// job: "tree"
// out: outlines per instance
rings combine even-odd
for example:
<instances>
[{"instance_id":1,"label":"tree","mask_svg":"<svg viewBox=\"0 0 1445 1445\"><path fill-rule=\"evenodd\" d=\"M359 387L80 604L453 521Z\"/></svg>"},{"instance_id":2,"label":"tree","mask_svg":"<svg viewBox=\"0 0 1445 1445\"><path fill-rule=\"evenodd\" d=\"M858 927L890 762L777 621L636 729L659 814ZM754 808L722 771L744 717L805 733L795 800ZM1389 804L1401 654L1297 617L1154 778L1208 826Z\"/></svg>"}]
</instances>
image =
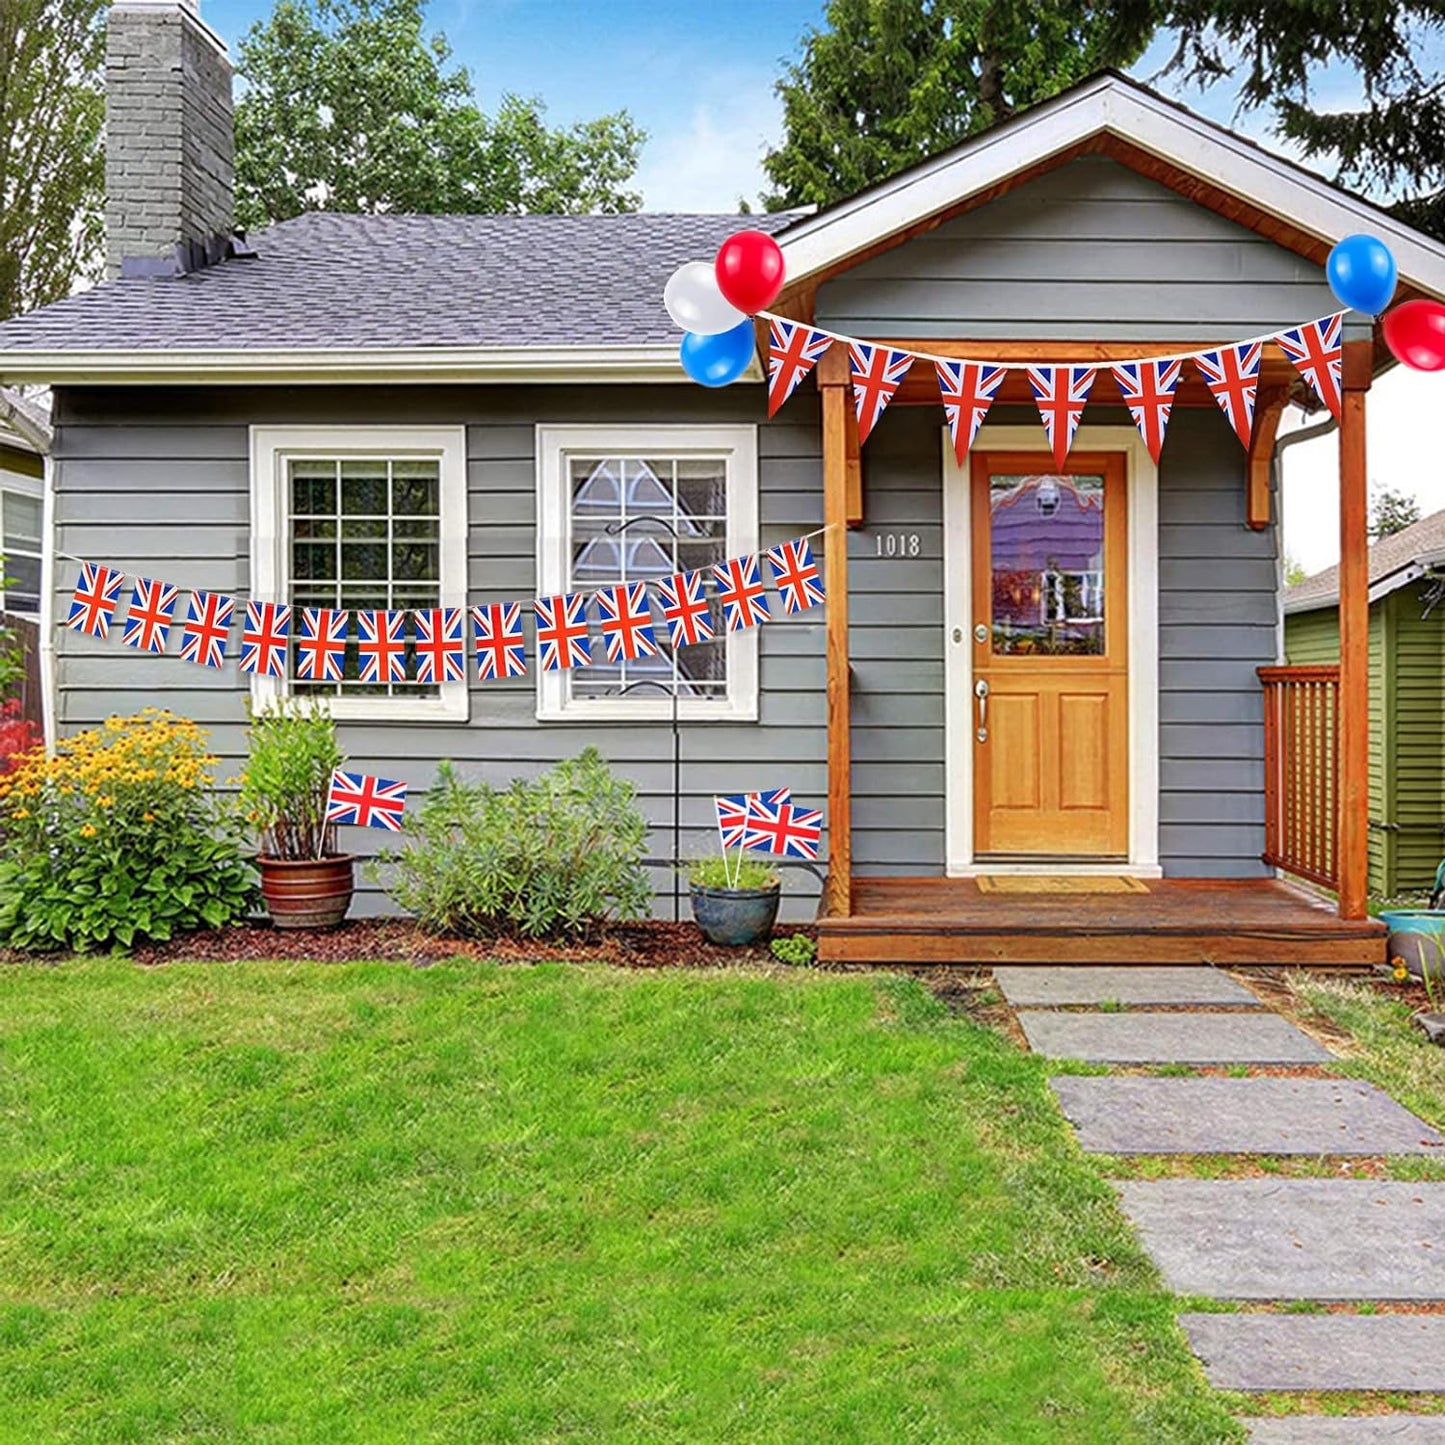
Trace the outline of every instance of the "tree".
<instances>
[{"instance_id":1,"label":"tree","mask_svg":"<svg viewBox=\"0 0 1445 1445\"><path fill-rule=\"evenodd\" d=\"M423 34L425 0L280 0L268 21L254 25L240 44L238 70L246 85L236 110L237 219L244 226L285 219L307 211L462 213L542 211L585 212L635 210L641 198L622 188L634 172L644 135L624 111L560 130L546 127L542 102L507 95L494 119L479 111L466 70L449 66L451 50L444 36Z\"/></svg>"},{"instance_id":2,"label":"tree","mask_svg":"<svg viewBox=\"0 0 1445 1445\"><path fill-rule=\"evenodd\" d=\"M1310 575L1304 566L1293 555L1285 553L1283 568L1285 587L1292 587L1296 586L1305 580Z\"/></svg>"},{"instance_id":3,"label":"tree","mask_svg":"<svg viewBox=\"0 0 1445 1445\"><path fill-rule=\"evenodd\" d=\"M1422 516L1419 504L1415 496L1387 487L1379 489L1371 500L1369 528L1369 535L1376 540L1393 535L1420 521Z\"/></svg>"},{"instance_id":4,"label":"tree","mask_svg":"<svg viewBox=\"0 0 1445 1445\"><path fill-rule=\"evenodd\" d=\"M98 272L103 235L104 169L101 134L103 116L104 0L0 0L0 320L68 296L78 280Z\"/></svg>"}]
</instances>

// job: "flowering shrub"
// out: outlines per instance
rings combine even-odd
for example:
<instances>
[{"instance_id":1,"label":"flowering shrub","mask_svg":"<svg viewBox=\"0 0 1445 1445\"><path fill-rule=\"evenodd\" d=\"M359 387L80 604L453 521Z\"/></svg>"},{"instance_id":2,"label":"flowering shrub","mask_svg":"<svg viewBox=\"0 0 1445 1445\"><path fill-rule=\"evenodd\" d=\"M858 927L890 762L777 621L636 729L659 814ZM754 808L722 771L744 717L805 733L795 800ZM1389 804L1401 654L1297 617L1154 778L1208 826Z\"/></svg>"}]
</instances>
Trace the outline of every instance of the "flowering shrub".
<instances>
[{"instance_id":1,"label":"flowering shrub","mask_svg":"<svg viewBox=\"0 0 1445 1445\"><path fill-rule=\"evenodd\" d=\"M133 718L115 718L60 743L55 758L26 753L0 781L0 942L25 949L127 947L137 940L163 940L188 929L222 926L244 917L252 904L253 884L232 818L212 793L204 733L195 723L149 708Z\"/></svg>"},{"instance_id":2,"label":"flowering shrub","mask_svg":"<svg viewBox=\"0 0 1445 1445\"><path fill-rule=\"evenodd\" d=\"M20 699L12 698L0 704L0 776L12 771L22 756L42 746L43 739L39 730L32 721L22 716L22 705Z\"/></svg>"}]
</instances>

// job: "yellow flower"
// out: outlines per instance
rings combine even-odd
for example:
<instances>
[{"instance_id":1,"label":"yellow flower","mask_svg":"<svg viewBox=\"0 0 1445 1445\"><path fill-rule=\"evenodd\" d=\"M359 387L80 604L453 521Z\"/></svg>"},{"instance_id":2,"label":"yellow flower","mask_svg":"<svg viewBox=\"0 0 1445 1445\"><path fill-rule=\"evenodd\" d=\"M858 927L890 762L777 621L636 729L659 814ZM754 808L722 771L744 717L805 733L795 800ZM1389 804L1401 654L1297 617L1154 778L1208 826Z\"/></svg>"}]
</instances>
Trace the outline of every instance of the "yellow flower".
<instances>
[{"instance_id":1,"label":"yellow flower","mask_svg":"<svg viewBox=\"0 0 1445 1445\"><path fill-rule=\"evenodd\" d=\"M108 795L102 795L97 798L97 804L102 808L108 808L113 806L114 802L114 798Z\"/></svg>"},{"instance_id":2,"label":"yellow flower","mask_svg":"<svg viewBox=\"0 0 1445 1445\"><path fill-rule=\"evenodd\" d=\"M1408 968L1405 959L1399 956L1395 956L1391 960L1393 971L1393 975L1396 981L1404 981L1408 976Z\"/></svg>"},{"instance_id":3,"label":"yellow flower","mask_svg":"<svg viewBox=\"0 0 1445 1445\"><path fill-rule=\"evenodd\" d=\"M16 810L13 816L17 819L24 819L30 817L30 812L28 809L23 808Z\"/></svg>"},{"instance_id":4,"label":"yellow flower","mask_svg":"<svg viewBox=\"0 0 1445 1445\"><path fill-rule=\"evenodd\" d=\"M147 823L151 823L155 821L154 813L147 811L143 815L143 821Z\"/></svg>"},{"instance_id":5,"label":"yellow flower","mask_svg":"<svg viewBox=\"0 0 1445 1445\"><path fill-rule=\"evenodd\" d=\"M88 838L96 836L97 830L92 824L86 823L81 827L80 832L81 836Z\"/></svg>"}]
</instances>

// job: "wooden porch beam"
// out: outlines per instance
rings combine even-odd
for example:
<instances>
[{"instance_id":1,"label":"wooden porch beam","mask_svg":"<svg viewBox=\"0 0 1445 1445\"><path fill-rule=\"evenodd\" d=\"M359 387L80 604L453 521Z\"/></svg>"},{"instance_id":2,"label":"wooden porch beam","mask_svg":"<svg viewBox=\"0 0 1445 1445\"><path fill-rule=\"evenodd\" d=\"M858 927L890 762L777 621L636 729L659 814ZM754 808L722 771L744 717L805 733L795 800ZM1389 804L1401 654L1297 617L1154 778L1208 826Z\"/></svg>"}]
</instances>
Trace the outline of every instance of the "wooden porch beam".
<instances>
[{"instance_id":1,"label":"wooden porch beam","mask_svg":"<svg viewBox=\"0 0 1445 1445\"><path fill-rule=\"evenodd\" d=\"M1270 504L1272 463L1279 422L1288 399L1287 391L1279 390L1260 398L1256 409L1249 453L1246 518L1249 528L1263 530L1269 526L1271 514Z\"/></svg>"},{"instance_id":2,"label":"wooden porch beam","mask_svg":"<svg viewBox=\"0 0 1445 1445\"><path fill-rule=\"evenodd\" d=\"M1365 403L1372 376L1373 345L1368 339L1344 342L1342 408L1339 431L1340 511L1339 619L1340 635L1339 818L1338 834L1339 912L1341 919L1360 919L1366 916L1368 861L1369 675L1368 520Z\"/></svg>"}]
</instances>

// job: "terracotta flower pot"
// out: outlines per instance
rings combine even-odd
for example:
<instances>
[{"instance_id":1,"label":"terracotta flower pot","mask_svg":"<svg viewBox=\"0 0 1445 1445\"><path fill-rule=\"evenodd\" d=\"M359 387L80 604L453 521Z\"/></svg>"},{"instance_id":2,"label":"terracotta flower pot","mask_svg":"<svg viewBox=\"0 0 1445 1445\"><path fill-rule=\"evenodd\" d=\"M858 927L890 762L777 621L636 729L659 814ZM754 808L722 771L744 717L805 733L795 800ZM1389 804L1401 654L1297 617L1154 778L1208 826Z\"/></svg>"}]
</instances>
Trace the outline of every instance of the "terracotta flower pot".
<instances>
[{"instance_id":1,"label":"terracotta flower pot","mask_svg":"<svg viewBox=\"0 0 1445 1445\"><path fill-rule=\"evenodd\" d=\"M319 929L337 926L345 917L354 891L354 858L350 855L335 855L316 860L284 860L261 856L256 860L261 876L261 891L274 925L283 929Z\"/></svg>"}]
</instances>

